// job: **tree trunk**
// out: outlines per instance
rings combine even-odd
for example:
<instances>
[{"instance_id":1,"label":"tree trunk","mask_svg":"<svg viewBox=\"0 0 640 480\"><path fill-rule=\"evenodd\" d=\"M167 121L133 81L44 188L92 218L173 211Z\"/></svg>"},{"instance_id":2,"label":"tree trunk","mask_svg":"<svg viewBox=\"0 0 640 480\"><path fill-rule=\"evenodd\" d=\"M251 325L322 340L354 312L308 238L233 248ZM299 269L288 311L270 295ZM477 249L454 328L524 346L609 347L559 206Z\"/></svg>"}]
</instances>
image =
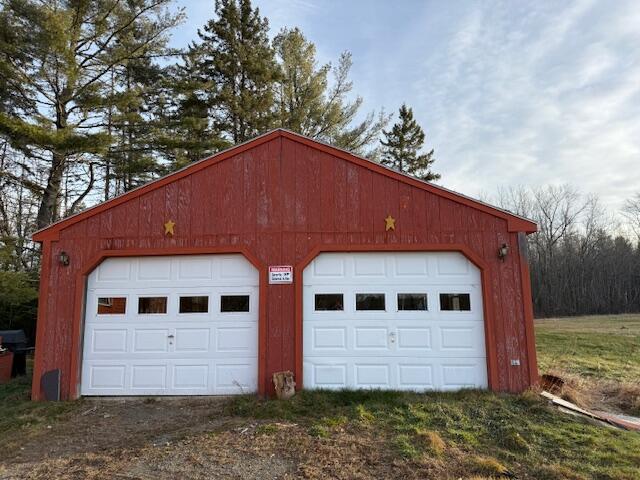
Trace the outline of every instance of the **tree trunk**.
<instances>
[{"instance_id":1,"label":"tree trunk","mask_svg":"<svg viewBox=\"0 0 640 480\"><path fill-rule=\"evenodd\" d=\"M40 204L36 220L37 228L41 229L57 220L59 207L58 202L61 186L65 160L65 155L55 152L52 156L52 163L47 182Z\"/></svg>"},{"instance_id":2,"label":"tree trunk","mask_svg":"<svg viewBox=\"0 0 640 480\"><path fill-rule=\"evenodd\" d=\"M66 153L57 150L53 150L51 167L39 208L36 221L37 228L41 229L52 223L58 219L59 211L59 198L64 170L66 161ZM66 128L68 120L67 103L67 95L62 95L57 98L56 107L56 129L59 133Z\"/></svg>"}]
</instances>

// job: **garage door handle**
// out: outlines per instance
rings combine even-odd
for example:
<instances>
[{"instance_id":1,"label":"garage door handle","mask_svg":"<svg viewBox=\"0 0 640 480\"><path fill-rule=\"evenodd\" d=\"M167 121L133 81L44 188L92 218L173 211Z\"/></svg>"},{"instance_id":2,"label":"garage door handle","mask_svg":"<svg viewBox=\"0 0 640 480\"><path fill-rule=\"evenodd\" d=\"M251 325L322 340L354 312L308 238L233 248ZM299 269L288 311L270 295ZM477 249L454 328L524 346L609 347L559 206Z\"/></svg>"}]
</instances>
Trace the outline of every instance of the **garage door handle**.
<instances>
[{"instance_id":1,"label":"garage door handle","mask_svg":"<svg viewBox=\"0 0 640 480\"><path fill-rule=\"evenodd\" d=\"M168 338L173 339L174 337L174 335L168 335Z\"/></svg>"},{"instance_id":2,"label":"garage door handle","mask_svg":"<svg viewBox=\"0 0 640 480\"><path fill-rule=\"evenodd\" d=\"M395 343L396 339L396 334L395 332L391 332L389 335L389 338L391 343Z\"/></svg>"}]
</instances>

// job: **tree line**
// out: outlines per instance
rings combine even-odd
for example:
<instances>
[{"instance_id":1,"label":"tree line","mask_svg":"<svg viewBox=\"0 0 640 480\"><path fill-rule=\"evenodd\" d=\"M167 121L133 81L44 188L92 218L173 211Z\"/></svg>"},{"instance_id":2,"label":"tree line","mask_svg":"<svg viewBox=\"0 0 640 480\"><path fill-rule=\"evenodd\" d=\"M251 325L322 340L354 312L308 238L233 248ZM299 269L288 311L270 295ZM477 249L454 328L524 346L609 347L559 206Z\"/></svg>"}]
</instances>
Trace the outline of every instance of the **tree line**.
<instances>
[{"instance_id":1,"label":"tree line","mask_svg":"<svg viewBox=\"0 0 640 480\"><path fill-rule=\"evenodd\" d=\"M623 226L604 209L596 196L581 194L575 187L564 185L539 188L514 187L500 190L493 200L498 205L515 213L535 220L538 225L538 232L528 236L528 256L530 264L534 310L536 317L570 316L579 315L629 313L640 312L640 193L626 202L622 211Z\"/></svg>"}]
</instances>

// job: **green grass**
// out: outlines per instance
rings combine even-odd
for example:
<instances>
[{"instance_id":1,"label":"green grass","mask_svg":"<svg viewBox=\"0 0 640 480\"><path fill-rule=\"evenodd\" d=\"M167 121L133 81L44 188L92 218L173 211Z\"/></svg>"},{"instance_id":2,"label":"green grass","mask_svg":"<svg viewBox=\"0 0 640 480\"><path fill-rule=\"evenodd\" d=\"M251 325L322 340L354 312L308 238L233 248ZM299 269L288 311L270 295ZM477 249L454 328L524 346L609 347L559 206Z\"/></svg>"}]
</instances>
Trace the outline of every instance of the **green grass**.
<instances>
[{"instance_id":1,"label":"green grass","mask_svg":"<svg viewBox=\"0 0 640 480\"><path fill-rule=\"evenodd\" d=\"M509 471L525 479L640 479L640 434L594 425L551 408L533 391L517 396L478 391L424 394L382 391L342 391L336 392L302 391L289 401L262 400L250 395L230 399L225 406L225 414L230 417L243 417L260 421L256 433L263 438L278 434L278 426L268 422L290 422L300 425L314 441L331 443L334 437L345 432L383 442L385 452L392 452L394 460L429 469L429 465L449 466L463 478L474 475L499 477ZM540 371L558 370L600 381L638 382L640 375L640 315L624 315L541 320L535 321ZM25 377L0 386L0 438L7 437L9 430L38 431L55 421L64 421L64 414L78 408L80 402L29 402L29 378Z\"/></svg>"},{"instance_id":2,"label":"green grass","mask_svg":"<svg viewBox=\"0 0 640 480\"><path fill-rule=\"evenodd\" d=\"M535 325L539 369L542 373L552 370L558 370L596 379L630 382L640 382L640 315L612 315L536 320Z\"/></svg>"},{"instance_id":3,"label":"green grass","mask_svg":"<svg viewBox=\"0 0 640 480\"><path fill-rule=\"evenodd\" d=\"M497 474L501 468L517 473L522 478L583 478L624 479L640 478L640 434L592 425L551 408L533 392L517 396L477 391L423 394L376 391L344 391L336 392L302 391L289 401L262 401L252 396L237 397L227 404L227 414L274 421L289 421L308 426L311 434L320 438L331 438L337 425L357 431L369 431L385 440L398 457L413 461L444 456L448 462L463 462L466 474L486 474L493 468ZM433 442L425 439L426 431L431 438L440 438L439 451L434 453Z\"/></svg>"},{"instance_id":4,"label":"green grass","mask_svg":"<svg viewBox=\"0 0 640 480\"><path fill-rule=\"evenodd\" d=\"M6 432L44 425L56 419L62 415L76 408L79 402L30 402L31 379L28 375L11 380L8 384L0 385L0 436L4 436Z\"/></svg>"}]
</instances>

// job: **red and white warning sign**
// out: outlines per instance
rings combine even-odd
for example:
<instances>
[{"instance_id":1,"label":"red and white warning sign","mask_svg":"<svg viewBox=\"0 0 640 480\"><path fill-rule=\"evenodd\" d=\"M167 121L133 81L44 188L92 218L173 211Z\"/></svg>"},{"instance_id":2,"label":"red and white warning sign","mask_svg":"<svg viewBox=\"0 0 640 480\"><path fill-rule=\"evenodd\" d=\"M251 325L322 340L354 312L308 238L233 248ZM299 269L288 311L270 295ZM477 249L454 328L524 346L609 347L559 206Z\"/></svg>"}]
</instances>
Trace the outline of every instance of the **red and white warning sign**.
<instances>
[{"instance_id":1,"label":"red and white warning sign","mask_svg":"<svg viewBox=\"0 0 640 480\"><path fill-rule=\"evenodd\" d=\"M269 284L284 284L293 282L293 266L269 266Z\"/></svg>"}]
</instances>

